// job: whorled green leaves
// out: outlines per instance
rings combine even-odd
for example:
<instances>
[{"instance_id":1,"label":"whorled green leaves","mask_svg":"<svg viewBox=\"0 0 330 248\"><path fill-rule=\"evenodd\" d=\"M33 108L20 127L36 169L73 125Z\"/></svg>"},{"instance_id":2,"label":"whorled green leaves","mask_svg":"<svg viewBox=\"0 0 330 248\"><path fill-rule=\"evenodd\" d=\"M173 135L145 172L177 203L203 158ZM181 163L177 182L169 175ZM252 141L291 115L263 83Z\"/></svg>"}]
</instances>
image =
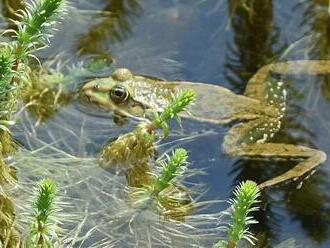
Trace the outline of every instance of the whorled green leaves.
<instances>
[{"instance_id":1,"label":"whorled green leaves","mask_svg":"<svg viewBox=\"0 0 330 248\"><path fill-rule=\"evenodd\" d=\"M175 118L179 121L180 121L178 114L179 113L185 110L188 105L193 103L195 101L196 97L196 93L192 90L184 90L177 93L177 94L169 104L159 116L158 113L155 113L153 124L155 128L159 128L163 129L164 134L165 138L167 136L169 132L167 123L170 119Z\"/></svg>"},{"instance_id":2,"label":"whorled green leaves","mask_svg":"<svg viewBox=\"0 0 330 248\"><path fill-rule=\"evenodd\" d=\"M228 229L227 236L228 234L228 240L226 241L223 240L218 242L213 248L235 248L240 240L244 239L248 240L251 244L255 239L254 235L249 231L249 225L257 223L249 214L254 211L256 211L260 208L253 206L253 205L259 202L257 198L260 196L260 190L255 182L251 181L246 181L237 186L234 192L234 198L228 201L231 203L230 211L227 212L231 219L231 223Z\"/></svg>"},{"instance_id":3,"label":"whorled green leaves","mask_svg":"<svg viewBox=\"0 0 330 248\"><path fill-rule=\"evenodd\" d=\"M50 36L51 27L57 22L59 15L65 11L64 5L66 0L35 0L26 4L26 9L19 12L19 16L23 19L15 22L18 28L15 34L17 41L21 47L21 50L17 52L17 57L21 58L25 56L24 52L26 51L30 52L34 49L44 45Z\"/></svg>"},{"instance_id":4,"label":"whorled green leaves","mask_svg":"<svg viewBox=\"0 0 330 248\"><path fill-rule=\"evenodd\" d=\"M167 162L164 161L160 164L162 165L162 169L161 173L157 178L155 181L154 186L154 191L156 192L160 192L166 188L169 184L172 179L179 175L180 175L183 170L183 169L187 163L187 151L184 149L180 148L175 150L170 158L169 157Z\"/></svg>"},{"instance_id":5,"label":"whorled green leaves","mask_svg":"<svg viewBox=\"0 0 330 248\"><path fill-rule=\"evenodd\" d=\"M148 208L169 219L177 221L183 221L185 217L193 210L192 200L189 191L179 183L173 182L178 176L180 176L186 167L187 163L187 151L182 148L177 148L171 156L166 155L167 159L156 164L161 166L161 170L158 175L152 173L153 179L148 185L144 185L140 187L131 187L128 200L129 204L133 207L142 210Z\"/></svg>"},{"instance_id":6,"label":"whorled green leaves","mask_svg":"<svg viewBox=\"0 0 330 248\"><path fill-rule=\"evenodd\" d=\"M32 210L33 208L32 218L33 222L31 226L27 244L28 248L33 247L44 248L53 247L53 243L55 242L57 237L56 228L56 222L55 220L58 209L56 202L57 189L55 184L52 180L48 179L44 179L38 183L38 185L35 190L35 198L32 202Z\"/></svg>"}]
</instances>

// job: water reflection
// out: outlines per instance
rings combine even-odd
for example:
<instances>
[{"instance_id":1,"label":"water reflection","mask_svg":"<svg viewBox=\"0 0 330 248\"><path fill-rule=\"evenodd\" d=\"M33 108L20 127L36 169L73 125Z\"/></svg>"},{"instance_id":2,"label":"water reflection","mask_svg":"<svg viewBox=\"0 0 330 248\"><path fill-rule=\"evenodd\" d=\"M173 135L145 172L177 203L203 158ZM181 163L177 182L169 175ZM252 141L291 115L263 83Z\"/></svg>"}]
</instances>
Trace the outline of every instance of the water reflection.
<instances>
[{"instance_id":1,"label":"water reflection","mask_svg":"<svg viewBox=\"0 0 330 248\"><path fill-rule=\"evenodd\" d=\"M77 48L79 54L89 54L105 56L109 56L110 52L105 44L111 44L122 41L126 38L131 34L132 30L131 26L135 19L142 13L142 9L140 5L137 0L107 0L106 5L100 13L99 19L102 20L91 27L87 33L80 37L78 41Z\"/></svg>"},{"instance_id":2,"label":"water reflection","mask_svg":"<svg viewBox=\"0 0 330 248\"><path fill-rule=\"evenodd\" d=\"M299 190L294 190L288 197L287 207L294 220L299 222L300 226L304 229L307 235L316 243L321 244L328 239L330 218L329 213L329 203L330 197L327 190L323 190L328 187L327 174L325 167L321 167L321 170L308 181L304 183L303 187ZM309 58L324 60L330 60L330 43L329 0L312 0L298 3L293 10L296 12L303 10L304 15L300 22L300 26L301 30L307 30L305 35L312 35L311 41L306 50ZM328 102L330 99L330 75L322 75L313 80L309 80L305 83L310 84L304 92L304 97L312 99L311 101L317 102L320 99L313 97L315 94L314 83L320 84L322 89L320 92ZM304 137L309 140L315 139L319 133L315 133ZM311 110L308 106L306 110ZM329 163L324 164L328 165Z\"/></svg>"},{"instance_id":3,"label":"water reflection","mask_svg":"<svg viewBox=\"0 0 330 248\"><path fill-rule=\"evenodd\" d=\"M317 59L325 60L330 59L330 27L329 4L329 0L313 0L309 1L306 1L296 4L295 11L303 10L304 15L301 21L301 29L308 27L308 31L305 33L308 35L312 34L313 37L310 42L308 52L309 52L308 56ZM330 75L321 75L319 82L322 88L322 95L330 102Z\"/></svg>"},{"instance_id":4,"label":"water reflection","mask_svg":"<svg viewBox=\"0 0 330 248\"><path fill-rule=\"evenodd\" d=\"M328 233L330 221L330 217L329 204L326 204L330 201L329 195L325 194L322 186L326 181L324 176L318 175L309 180L305 182L302 188L298 190L294 190L289 194L287 195L288 199L287 207L289 211L293 221L297 222L298 221L308 236L314 241L319 244L323 242L328 239Z\"/></svg>"},{"instance_id":5,"label":"water reflection","mask_svg":"<svg viewBox=\"0 0 330 248\"><path fill-rule=\"evenodd\" d=\"M247 82L261 66L270 62L274 56L272 46L276 41L277 33L277 29L273 22L273 12L272 1L270 0L265 1L261 4L257 1L251 1L250 6L240 5L234 0L228 0L228 9L231 20L231 28L234 35L233 40L234 41L226 45L229 47L227 55L227 61L225 65L226 69L226 78L237 92L243 93ZM245 1L241 1L241 3L245 3Z\"/></svg>"}]
</instances>

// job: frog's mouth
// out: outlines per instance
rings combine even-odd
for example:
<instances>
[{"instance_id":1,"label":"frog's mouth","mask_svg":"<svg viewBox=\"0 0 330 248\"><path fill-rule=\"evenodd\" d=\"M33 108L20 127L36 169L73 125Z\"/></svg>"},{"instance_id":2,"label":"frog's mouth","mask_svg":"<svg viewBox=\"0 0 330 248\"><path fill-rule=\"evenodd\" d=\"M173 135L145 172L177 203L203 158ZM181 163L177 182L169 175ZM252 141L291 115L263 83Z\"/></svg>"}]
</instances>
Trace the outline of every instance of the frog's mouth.
<instances>
[{"instance_id":1,"label":"frog's mouth","mask_svg":"<svg viewBox=\"0 0 330 248\"><path fill-rule=\"evenodd\" d=\"M80 90L77 95L78 95L78 101L83 105L87 107L93 108L98 107L98 109L103 109L98 103L95 99L94 100L91 94L85 94L85 92Z\"/></svg>"},{"instance_id":2,"label":"frog's mouth","mask_svg":"<svg viewBox=\"0 0 330 248\"><path fill-rule=\"evenodd\" d=\"M74 105L79 111L85 114L92 116L104 118L112 118L112 111L109 111L99 106L98 104L91 101L90 97L81 92L77 92L77 96L78 96L75 100Z\"/></svg>"},{"instance_id":3,"label":"frog's mouth","mask_svg":"<svg viewBox=\"0 0 330 248\"><path fill-rule=\"evenodd\" d=\"M83 104L86 105L93 104L90 98L91 97L85 94L85 93L80 90L77 93L79 101Z\"/></svg>"},{"instance_id":4,"label":"frog's mouth","mask_svg":"<svg viewBox=\"0 0 330 248\"><path fill-rule=\"evenodd\" d=\"M116 109L114 105L109 100L107 92L97 92L92 88L88 87L84 87L87 85L85 85L80 89L79 94L79 100L85 105L91 105L96 106L106 111L111 111Z\"/></svg>"}]
</instances>

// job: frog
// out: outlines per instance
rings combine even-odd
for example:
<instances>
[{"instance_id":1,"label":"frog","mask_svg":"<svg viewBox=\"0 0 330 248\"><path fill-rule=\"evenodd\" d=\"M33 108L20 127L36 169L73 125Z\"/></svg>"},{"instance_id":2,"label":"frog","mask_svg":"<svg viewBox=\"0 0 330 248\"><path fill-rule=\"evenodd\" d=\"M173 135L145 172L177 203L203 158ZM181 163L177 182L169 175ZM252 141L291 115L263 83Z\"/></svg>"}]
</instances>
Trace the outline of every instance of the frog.
<instances>
[{"instance_id":1,"label":"frog","mask_svg":"<svg viewBox=\"0 0 330 248\"><path fill-rule=\"evenodd\" d=\"M88 102L106 111L112 111L118 115L138 118L145 117L150 110L161 112L176 93L186 89L194 90L197 94L196 102L180 115L181 117L190 118L203 122L208 122L216 124L229 124L233 123L224 138L222 146L224 152L230 156L251 159L263 159L292 160L297 161L295 166L282 174L262 182L258 186L262 189L300 178L307 178L314 173L318 165L326 161L327 156L324 151L301 145L271 142L273 137L280 130L287 105L287 91L284 75L291 74L312 74L317 75L330 73L330 61L314 60L296 60L269 64L261 67L248 81L243 95L237 94L222 86L200 82L178 81L170 81L142 75L134 75L128 68L118 68L108 77L94 79L84 84L80 93Z\"/></svg>"}]
</instances>

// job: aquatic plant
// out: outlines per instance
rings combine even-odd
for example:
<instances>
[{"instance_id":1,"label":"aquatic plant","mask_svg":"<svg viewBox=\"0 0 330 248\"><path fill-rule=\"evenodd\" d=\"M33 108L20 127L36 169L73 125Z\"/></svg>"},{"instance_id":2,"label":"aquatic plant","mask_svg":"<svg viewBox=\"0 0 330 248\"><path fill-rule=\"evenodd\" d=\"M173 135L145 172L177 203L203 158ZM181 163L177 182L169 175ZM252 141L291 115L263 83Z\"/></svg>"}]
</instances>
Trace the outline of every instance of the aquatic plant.
<instances>
[{"instance_id":1,"label":"aquatic plant","mask_svg":"<svg viewBox=\"0 0 330 248\"><path fill-rule=\"evenodd\" d=\"M31 204L33 211L31 218L32 218L32 223L30 227L29 235L27 241L27 247L36 248L34 247L43 248L51 248L55 242L57 238L58 229L56 221L56 216L59 211L56 201L56 197L57 191L55 183L49 179L44 179L38 183L38 185L35 190L35 195L34 199Z\"/></svg>"},{"instance_id":2,"label":"aquatic plant","mask_svg":"<svg viewBox=\"0 0 330 248\"><path fill-rule=\"evenodd\" d=\"M183 221L185 216L191 212L193 208L192 200L187 189L178 184L172 183L172 180L182 174L187 164L187 151L182 148L177 148L173 153L171 157L164 155L168 158L157 163L162 167L159 175L154 175L154 180L148 185L144 185L141 187L132 187L132 189L129 193L129 202L133 207L142 209L149 207L161 215L173 220Z\"/></svg>"},{"instance_id":3,"label":"aquatic plant","mask_svg":"<svg viewBox=\"0 0 330 248\"><path fill-rule=\"evenodd\" d=\"M10 116L14 113L17 101L17 86L10 83L12 78L16 73L11 69L14 67L14 59L12 58L11 51L5 49L1 49L0 52L0 149L1 155L7 155L11 153L15 150L12 142L10 138L8 126L12 125L14 123L10 120Z\"/></svg>"},{"instance_id":4,"label":"aquatic plant","mask_svg":"<svg viewBox=\"0 0 330 248\"><path fill-rule=\"evenodd\" d=\"M9 83L14 75L15 74L13 70L12 69L14 65L14 60L12 56L10 51L6 49L2 49L0 52L0 99L1 103L0 114L2 117L2 119L0 123L1 127L2 130L9 131L6 127L10 124L7 119L8 119L8 115L12 113L16 99L11 93L17 88L15 86ZM15 98L11 101L9 101L13 98Z\"/></svg>"},{"instance_id":5,"label":"aquatic plant","mask_svg":"<svg viewBox=\"0 0 330 248\"><path fill-rule=\"evenodd\" d=\"M153 127L156 128L160 128L163 130L165 138L167 135L168 137L169 131L168 124L167 123L170 119L175 118L180 124L180 119L178 115L178 113L179 113L185 110L188 105L193 103L196 97L196 93L192 90L183 90L185 91L178 92L176 96L175 96L170 104L164 109L160 115L159 116L157 112L154 112L155 115L153 123Z\"/></svg>"},{"instance_id":6,"label":"aquatic plant","mask_svg":"<svg viewBox=\"0 0 330 248\"><path fill-rule=\"evenodd\" d=\"M2 194L0 191L0 247L19 247L21 243L20 233L16 228L15 211L15 207L13 203L12 198L7 194Z\"/></svg>"},{"instance_id":7,"label":"aquatic plant","mask_svg":"<svg viewBox=\"0 0 330 248\"><path fill-rule=\"evenodd\" d=\"M176 220L182 220L192 209L190 196L184 187L179 185L170 184L171 180L180 174L180 169L182 165L186 164L187 152L183 149L176 149L172 156L167 162L162 161L160 164L163 169L159 177L152 175L149 166L152 161L149 160L155 152L155 143L157 140L157 135L156 130L159 128L163 129L164 137L168 136L169 130L167 122L172 118L176 118L180 121L177 114L185 109L188 105L194 101L195 95L194 91L187 90L178 93L168 105L161 114L154 112L154 118L152 122L146 120L138 125L132 132L122 135L103 149L100 155L100 160L104 169L112 168L116 166L120 169L123 167L129 168L126 174L128 185L133 189L129 194L129 201L132 206L146 207L150 202L158 207L150 207L156 209L160 214ZM140 178L142 182L137 182L136 178Z\"/></svg>"},{"instance_id":8,"label":"aquatic plant","mask_svg":"<svg viewBox=\"0 0 330 248\"><path fill-rule=\"evenodd\" d=\"M228 201L231 203L231 208L227 213L231 218L231 223L228 229L227 233L228 237L228 241L220 241L213 247L218 248L235 248L240 240L245 239L249 241L252 245L255 238L251 232L249 232L249 225L257 223L249 214L254 211L257 211L259 208L253 205L259 202L257 199L260 195L260 191L256 183L252 181L246 181L237 186L234 192L235 198Z\"/></svg>"},{"instance_id":9,"label":"aquatic plant","mask_svg":"<svg viewBox=\"0 0 330 248\"><path fill-rule=\"evenodd\" d=\"M27 78L28 58L32 57L38 60L33 54L36 50L46 47L51 36L52 28L57 21L59 16L65 12L65 0L36 0L26 3L26 10L18 10L17 14L20 20L13 20L16 26L17 30L10 29L5 31L4 34L11 34L12 42L3 44L3 46L0 51L0 70L1 74L0 83L0 122L2 129L8 132L5 128L11 123L11 116L15 111L16 103L19 96L20 90L23 86ZM0 140L4 140L3 136Z\"/></svg>"},{"instance_id":10,"label":"aquatic plant","mask_svg":"<svg viewBox=\"0 0 330 248\"><path fill-rule=\"evenodd\" d=\"M169 157L167 162L163 161L160 163L162 167L162 169L161 173L156 179L153 186L155 194L162 191L163 190L168 186L172 179L176 177L182 173L183 168L187 162L187 152L186 150L181 148L182 149L176 149L171 157Z\"/></svg>"},{"instance_id":11,"label":"aquatic plant","mask_svg":"<svg viewBox=\"0 0 330 248\"><path fill-rule=\"evenodd\" d=\"M26 3L26 9L18 11L17 15L22 19L14 22L17 26L17 30L11 30L13 33L13 38L17 38L11 46L13 50L15 59L15 70L19 67L20 60L26 60L28 56L33 56L31 53L39 49L46 47L49 42L50 34L53 29L52 27L57 23L59 16L65 12L65 0L33 0L29 3Z\"/></svg>"},{"instance_id":12,"label":"aquatic plant","mask_svg":"<svg viewBox=\"0 0 330 248\"><path fill-rule=\"evenodd\" d=\"M148 129L148 127L144 122L135 128L132 132L125 134L119 137L114 141L107 146L103 148L100 154L100 160L102 167L106 168L110 168L119 165L119 166L130 167L136 164L140 164L146 162L154 153L154 135L152 131Z\"/></svg>"},{"instance_id":13,"label":"aquatic plant","mask_svg":"<svg viewBox=\"0 0 330 248\"><path fill-rule=\"evenodd\" d=\"M129 186L122 177L106 172L99 166L95 158L80 157L68 152L73 150L65 150L67 141L71 142L71 149L80 149L72 142L84 143L87 133L87 128L78 136L66 133L61 139L53 128L50 131L54 140L49 140L45 144L44 137L39 137L40 130L43 126L35 127L30 121L25 121L23 125L29 125L37 131L30 136L26 136L29 140L26 146L29 150L22 149L16 153L13 159L20 172L19 185L20 194L15 201L19 207L31 205L24 199L29 198L31 186L35 184L34 180L51 176L63 193L61 200L68 204L63 205L59 220L66 221L60 226L66 229L61 235L60 247L115 247L132 246L137 243L141 247L155 246L172 247L183 247L187 244L191 244L195 247L209 247L224 234L224 224L226 220L222 218L223 213L218 211L216 206L223 202L219 200L211 201L205 201L197 200L203 185L192 185L189 178L201 173L200 170L186 169L184 164L178 168L179 175L171 180L169 186L158 194L158 200L152 197L148 197L150 204L145 204L146 208L131 206L130 195L135 189ZM29 211L18 211L18 223L23 226L24 235L29 226L26 219L20 213ZM162 175L163 168L158 162L152 174L154 179ZM170 203L177 207L170 211L165 211ZM68 128L67 123L60 127L62 131ZM189 191L181 186L179 185L189 185ZM146 187L139 186L138 190ZM157 206L158 201L163 203ZM17 128L22 128L19 123ZM168 163L168 158L163 161ZM24 128L24 132L28 131Z\"/></svg>"},{"instance_id":14,"label":"aquatic plant","mask_svg":"<svg viewBox=\"0 0 330 248\"><path fill-rule=\"evenodd\" d=\"M49 72L45 69L38 69L40 70L35 69L29 73L29 80L23 90L21 96L27 110L37 119L36 126L41 123L46 121L57 113L60 108L68 104L71 97L70 93L65 90L65 86L62 82L61 74L54 72Z\"/></svg>"}]
</instances>

